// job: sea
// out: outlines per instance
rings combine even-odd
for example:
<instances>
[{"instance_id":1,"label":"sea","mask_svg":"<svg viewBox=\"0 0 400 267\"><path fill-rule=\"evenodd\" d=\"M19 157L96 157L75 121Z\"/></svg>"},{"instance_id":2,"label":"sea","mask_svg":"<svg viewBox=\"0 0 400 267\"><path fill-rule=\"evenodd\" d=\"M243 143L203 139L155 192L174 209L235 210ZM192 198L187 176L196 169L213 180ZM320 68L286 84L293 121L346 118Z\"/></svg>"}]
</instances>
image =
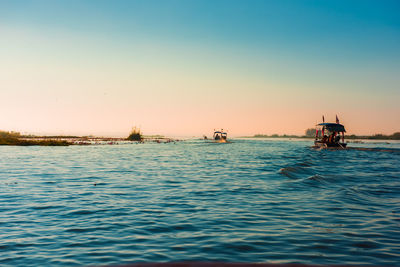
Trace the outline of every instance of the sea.
<instances>
[{"instance_id":1,"label":"sea","mask_svg":"<svg viewBox=\"0 0 400 267\"><path fill-rule=\"evenodd\" d=\"M312 149L312 140L266 139L231 139L231 143L215 143L211 141L189 139L179 142L76 146L60 147L32 147L0 146L0 266L109 266L148 262L191 262L290 263L334 265L400 265L400 142L380 142L350 143L347 150Z\"/></svg>"}]
</instances>

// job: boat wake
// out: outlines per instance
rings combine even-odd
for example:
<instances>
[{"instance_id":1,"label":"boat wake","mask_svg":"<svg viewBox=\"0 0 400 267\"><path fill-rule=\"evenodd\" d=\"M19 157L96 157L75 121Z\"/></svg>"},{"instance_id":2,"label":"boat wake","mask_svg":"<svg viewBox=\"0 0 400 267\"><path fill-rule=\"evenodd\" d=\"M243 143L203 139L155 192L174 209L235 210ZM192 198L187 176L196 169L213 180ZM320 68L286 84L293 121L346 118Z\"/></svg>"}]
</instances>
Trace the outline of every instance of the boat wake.
<instances>
[{"instance_id":1,"label":"boat wake","mask_svg":"<svg viewBox=\"0 0 400 267\"><path fill-rule=\"evenodd\" d=\"M364 151L382 152L387 152L391 153L400 154L400 149L396 148L375 148L357 147L348 147L346 150Z\"/></svg>"}]
</instances>

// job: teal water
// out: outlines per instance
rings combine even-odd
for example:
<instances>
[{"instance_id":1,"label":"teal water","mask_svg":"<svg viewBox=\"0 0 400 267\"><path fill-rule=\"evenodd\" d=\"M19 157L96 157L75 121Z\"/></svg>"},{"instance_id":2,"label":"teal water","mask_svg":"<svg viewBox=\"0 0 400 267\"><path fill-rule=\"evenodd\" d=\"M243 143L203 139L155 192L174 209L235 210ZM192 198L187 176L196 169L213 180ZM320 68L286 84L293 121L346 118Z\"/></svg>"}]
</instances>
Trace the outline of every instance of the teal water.
<instances>
[{"instance_id":1,"label":"teal water","mask_svg":"<svg viewBox=\"0 0 400 267\"><path fill-rule=\"evenodd\" d=\"M0 266L112 265L140 262L209 261L329 264L394 265L400 264L400 144L356 144L369 150L353 149L344 151L316 150L310 148L312 142L280 140L235 140L228 144L218 144L195 140L165 144L134 144L57 147L0 147Z\"/></svg>"}]
</instances>

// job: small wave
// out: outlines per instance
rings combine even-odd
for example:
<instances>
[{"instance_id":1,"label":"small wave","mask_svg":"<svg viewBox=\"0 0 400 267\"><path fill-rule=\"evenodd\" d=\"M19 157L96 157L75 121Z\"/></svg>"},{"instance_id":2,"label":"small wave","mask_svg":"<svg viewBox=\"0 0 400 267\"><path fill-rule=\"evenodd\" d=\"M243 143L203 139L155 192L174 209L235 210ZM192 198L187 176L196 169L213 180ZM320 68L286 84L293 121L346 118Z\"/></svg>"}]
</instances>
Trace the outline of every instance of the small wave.
<instances>
[{"instance_id":1,"label":"small wave","mask_svg":"<svg viewBox=\"0 0 400 267\"><path fill-rule=\"evenodd\" d=\"M102 212L102 210L98 211L100 210L91 210L84 209L80 210L75 210L68 213L67 215L89 215L94 214L100 212Z\"/></svg>"},{"instance_id":2,"label":"small wave","mask_svg":"<svg viewBox=\"0 0 400 267\"><path fill-rule=\"evenodd\" d=\"M365 249L374 249L379 248L379 244L377 242L369 241L366 241L362 242L355 243L352 245L358 248Z\"/></svg>"},{"instance_id":3,"label":"small wave","mask_svg":"<svg viewBox=\"0 0 400 267\"><path fill-rule=\"evenodd\" d=\"M305 178L308 180L321 181L325 181L326 179L325 177L321 175L316 174L314 175L313 175L309 177Z\"/></svg>"},{"instance_id":4,"label":"small wave","mask_svg":"<svg viewBox=\"0 0 400 267\"><path fill-rule=\"evenodd\" d=\"M356 186L351 186L353 187L342 187L337 193L341 195L341 199L343 202L350 203L358 205L367 205L374 201L371 197L364 193L360 187Z\"/></svg>"},{"instance_id":5,"label":"small wave","mask_svg":"<svg viewBox=\"0 0 400 267\"><path fill-rule=\"evenodd\" d=\"M91 232L97 229L95 228L74 228L70 229L67 229L66 232L79 233Z\"/></svg>"},{"instance_id":6,"label":"small wave","mask_svg":"<svg viewBox=\"0 0 400 267\"><path fill-rule=\"evenodd\" d=\"M223 249L228 250L226 251L231 251L234 253L253 252L262 251L262 249L259 249L251 244L252 243L245 243L241 242L243 243L227 243L222 245Z\"/></svg>"},{"instance_id":7,"label":"small wave","mask_svg":"<svg viewBox=\"0 0 400 267\"><path fill-rule=\"evenodd\" d=\"M64 230L67 232L76 233L83 233L99 231L104 230L109 230L112 228L110 227L90 227L86 228L72 228Z\"/></svg>"},{"instance_id":8,"label":"small wave","mask_svg":"<svg viewBox=\"0 0 400 267\"><path fill-rule=\"evenodd\" d=\"M151 233L169 233L173 232L192 231L197 231L198 229L194 224L184 223L183 224L171 225L159 225L147 228L148 229L143 229Z\"/></svg>"},{"instance_id":9,"label":"small wave","mask_svg":"<svg viewBox=\"0 0 400 267\"><path fill-rule=\"evenodd\" d=\"M313 164L309 161L305 161L300 163L297 165L304 167L311 167L312 165Z\"/></svg>"},{"instance_id":10,"label":"small wave","mask_svg":"<svg viewBox=\"0 0 400 267\"><path fill-rule=\"evenodd\" d=\"M77 242L65 243L66 247L78 247L82 248L95 247L101 247L106 245L110 243L112 241L106 238L105 239L97 240L92 240L84 242Z\"/></svg>"},{"instance_id":11,"label":"small wave","mask_svg":"<svg viewBox=\"0 0 400 267\"><path fill-rule=\"evenodd\" d=\"M62 207L60 206L47 205L43 206L36 206L30 207L35 210L39 210L54 209L58 209Z\"/></svg>"},{"instance_id":12,"label":"small wave","mask_svg":"<svg viewBox=\"0 0 400 267\"><path fill-rule=\"evenodd\" d=\"M287 166L289 167L281 168L279 171L279 173L287 177L292 179L296 179L301 178L302 175L310 174L310 170L307 169L307 167L301 166Z\"/></svg>"}]
</instances>

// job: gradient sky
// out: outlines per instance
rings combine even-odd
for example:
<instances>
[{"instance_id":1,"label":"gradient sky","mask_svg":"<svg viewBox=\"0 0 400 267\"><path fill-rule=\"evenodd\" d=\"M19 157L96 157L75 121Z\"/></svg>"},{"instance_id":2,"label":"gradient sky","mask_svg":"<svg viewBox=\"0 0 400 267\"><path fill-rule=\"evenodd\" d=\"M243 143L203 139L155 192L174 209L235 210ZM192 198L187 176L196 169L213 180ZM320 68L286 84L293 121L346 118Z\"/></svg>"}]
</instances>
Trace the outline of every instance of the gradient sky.
<instances>
[{"instance_id":1,"label":"gradient sky","mask_svg":"<svg viewBox=\"0 0 400 267\"><path fill-rule=\"evenodd\" d=\"M127 135L132 126L140 126L144 134L160 134L177 136L211 134L214 128L226 128L231 136L260 134L303 134L305 129L313 127L324 114L327 121L333 121L337 113L349 133L361 134L392 133L400 129L400 1L300 1L212 0L208 1L182 0L106 1L98 0L0 1L0 129L43 134L62 134Z\"/></svg>"}]
</instances>

